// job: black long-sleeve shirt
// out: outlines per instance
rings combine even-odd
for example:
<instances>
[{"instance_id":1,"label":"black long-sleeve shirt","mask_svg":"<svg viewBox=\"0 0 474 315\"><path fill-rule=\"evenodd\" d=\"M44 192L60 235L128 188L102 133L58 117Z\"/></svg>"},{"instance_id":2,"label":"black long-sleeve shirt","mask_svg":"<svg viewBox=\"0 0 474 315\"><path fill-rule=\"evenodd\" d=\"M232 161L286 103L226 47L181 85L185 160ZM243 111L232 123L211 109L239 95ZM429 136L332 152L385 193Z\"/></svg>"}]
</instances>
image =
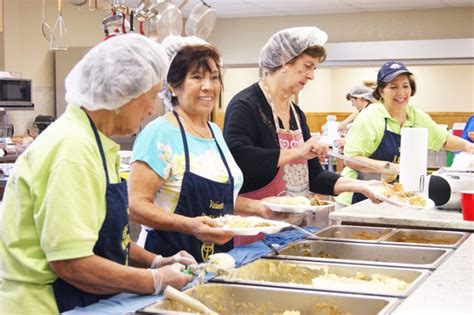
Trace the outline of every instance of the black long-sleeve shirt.
<instances>
[{"instance_id":1,"label":"black long-sleeve shirt","mask_svg":"<svg viewBox=\"0 0 474 315\"><path fill-rule=\"evenodd\" d=\"M271 182L278 172L278 162L281 150L279 144L271 108L258 84L254 83L234 96L227 107L224 122L224 137L234 158L244 174L244 182L241 193L257 190ZM333 196L335 183L340 176L337 174L323 169L318 158L308 160L310 191ZM308 140L311 136L305 115L299 107L295 105L295 109L302 128L304 140ZM292 111L290 117L290 130L297 130L298 126ZM283 124L279 118L280 128Z\"/></svg>"}]
</instances>

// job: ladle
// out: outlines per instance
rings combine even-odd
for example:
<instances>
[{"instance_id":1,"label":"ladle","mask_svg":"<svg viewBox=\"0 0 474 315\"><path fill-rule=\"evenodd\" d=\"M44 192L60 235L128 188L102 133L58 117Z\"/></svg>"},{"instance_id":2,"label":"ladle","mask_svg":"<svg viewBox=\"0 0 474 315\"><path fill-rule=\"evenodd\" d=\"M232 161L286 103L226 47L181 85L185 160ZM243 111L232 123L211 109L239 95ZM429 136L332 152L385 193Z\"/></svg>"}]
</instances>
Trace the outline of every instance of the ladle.
<instances>
[{"instance_id":1,"label":"ladle","mask_svg":"<svg viewBox=\"0 0 474 315\"><path fill-rule=\"evenodd\" d=\"M276 255L280 255L280 253L273 245L273 244L264 238L263 240L262 238L262 242L273 251Z\"/></svg>"},{"instance_id":2,"label":"ladle","mask_svg":"<svg viewBox=\"0 0 474 315\"><path fill-rule=\"evenodd\" d=\"M50 41L52 36L53 36L51 27L49 25L45 20L45 0L42 0L42 32L43 36L46 40Z\"/></svg>"},{"instance_id":3,"label":"ladle","mask_svg":"<svg viewBox=\"0 0 474 315\"><path fill-rule=\"evenodd\" d=\"M67 44L67 31L62 15L62 0L58 0L58 16L52 32L52 35L50 39L50 50L67 50L68 45Z\"/></svg>"},{"instance_id":4,"label":"ladle","mask_svg":"<svg viewBox=\"0 0 474 315\"><path fill-rule=\"evenodd\" d=\"M169 299L180 303L197 311L202 312L206 314L218 314L218 313L212 310L205 305L199 301L188 295L176 289L169 285L168 285L164 291L164 296Z\"/></svg>"}]
</instances>

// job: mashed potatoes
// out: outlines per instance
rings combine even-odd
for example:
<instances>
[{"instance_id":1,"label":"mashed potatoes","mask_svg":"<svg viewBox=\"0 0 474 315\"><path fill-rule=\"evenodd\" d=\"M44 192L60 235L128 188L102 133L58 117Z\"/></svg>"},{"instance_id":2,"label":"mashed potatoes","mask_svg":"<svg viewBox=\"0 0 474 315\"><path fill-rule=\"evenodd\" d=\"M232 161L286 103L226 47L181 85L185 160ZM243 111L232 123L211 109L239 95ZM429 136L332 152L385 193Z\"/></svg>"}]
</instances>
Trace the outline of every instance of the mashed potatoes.
<instances>
[{"instance_id":1,"label":"mashed potatoes","mask_svg":"<svg viewBox=\"0 0 474 315\"><path fill-rule=\"evenodd\" d=\"M264 227L275 226L272 223L262 218L254 217L246 217L230 215L225 215L225 216L214 219L220 226L233 229L248 228Z\"/></svg>"}]
</instances>

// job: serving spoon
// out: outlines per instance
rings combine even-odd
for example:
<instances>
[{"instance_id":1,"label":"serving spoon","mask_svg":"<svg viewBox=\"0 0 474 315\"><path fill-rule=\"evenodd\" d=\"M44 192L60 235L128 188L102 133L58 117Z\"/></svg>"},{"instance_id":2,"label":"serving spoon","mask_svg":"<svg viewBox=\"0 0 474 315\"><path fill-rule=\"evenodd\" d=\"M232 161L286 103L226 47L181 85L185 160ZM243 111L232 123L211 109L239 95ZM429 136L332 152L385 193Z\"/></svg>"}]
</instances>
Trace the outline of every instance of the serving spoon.
<instances>
[{"instance_id":1,"label":"serving spoon","mask_svg":"<svg viewBox=\"0 0 474 315\"><path fill-rule=\"evenodd\" d=\"M168 285L164 291L164 296L169 299L175 301L193 309L194 310L207 314L219 314L214 311L199 301L188 295L176 289L169 285Z\"/></svg>"}]
</instances>

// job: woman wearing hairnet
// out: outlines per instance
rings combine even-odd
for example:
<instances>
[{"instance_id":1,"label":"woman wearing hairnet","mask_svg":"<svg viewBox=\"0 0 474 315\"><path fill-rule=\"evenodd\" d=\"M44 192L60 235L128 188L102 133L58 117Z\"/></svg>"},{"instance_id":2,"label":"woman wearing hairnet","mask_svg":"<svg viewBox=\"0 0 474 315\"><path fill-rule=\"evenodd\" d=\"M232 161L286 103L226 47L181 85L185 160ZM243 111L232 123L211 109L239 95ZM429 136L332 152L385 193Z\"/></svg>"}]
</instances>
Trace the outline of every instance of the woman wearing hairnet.
<instances>
[{"instance_id":1,"label":"woman wearing hairnet","mask_svg":"<svg viewBox=\"0 0 474 315\"><path fill-rule=\"evenodd\" d=\"M338 132L344 132L348 126L348 125L352 123L360 112L373 102L372 94L373 90L371 88L364 86L356 85L351 89L349 93L346 94L346 99L351 102L352 105L356 110L348 116L348 117L338 124Z\"/></svg>"},{"instance_id":2,"label":"woman wearing hairnet","mask_svg":"<svg viewBox=\"0 0 474 315\"><path fill-rule=\"evenodd\" d=\"M232 213L234 210L262 216L272 213L259 202L244 198L236 198L243 181L242 174L226 145L219 127L208 120L222 89L220 57L216 49L202 40L195 38L174 37L166 37L163 43L172 60L167 77L167 91L162 93L165 103L173 110L147 125L139 135L134 145L130 178L130 213L133 220L143 225L138 243L153 252L163 255L171 255L185 248L198 261L207 260L210 254L229 251L233 246L231 241L233 234L216 228L217 224L210 218Z\"/></svg>"},{"instance_id":3,"label":"woman wearing hairnet","mask_svg":"<svg viewBox=\"0 0 474 315\"><path fill-rule=\"evenodd\" d=\"M377 77L377 86L372 96L382 103L371 105L358 116L346 137L346 144L344 148L344 154L361 160L372 165L377 168L383 168L388 162L391 169L398 171L401 139L401 128L428 128L428 148L436 151L442 148L448 150L455 151L459 150L474 153L474 145L458 137L448 134L447 130L443 130L432 120L429 115L409 104L411 96L415 95L416 85L413 75L402 62L390 61L380 67ZM358 166L353 163L347 163L347 167L343 170L342 175L349 178L369 179L375 176L380 177L380 174L374 174L372 169ZM344 205L349 205L365 199L363 195L348 193L339 195L335 200Z\"/></svg>"},{"instance_id":4,"label":"woman wearing hairnet","mask_svg":"<svg viewBox=\"0 0 474 315\"><path fill-rule=\"evenodd\" d=\"M315 69L327 57L323 46L327 39L326 33L315 27L297 27L283 30L273 35L261 50L259 64L265 74L260 81L243 90L233 97L226 110L224 126L224 137L236 161L244 175L243 196L255 199L278 195L283 192L295 195L305 195L309 191L324 194L337 194L344 191L357 191L368 195L373 198L366 185L358 181L345 179L334 173L323 170L317 157L325 154L328 148L316 139L311 137L304 113L297 105L291 102L290 97L300 92L309 80L313 80Z\"/></svg>"},{"instance_id":5,"label":"woman wearing hairnet","mask_svg":"<svg viewBox=\"0 0 474 315\"><path fill-rule=\"evenodd\" d=\"M91 304L120 292L130 292L144 294L157 294L168 285L179 288L193 278L179 272L183 265L175 262L187 264L196 263L188 253L180 253L174 257L164 258L146 251L129 240L127 185L119 176L119 146L109 138L114 135L128 135L136 133L142 120L155 111L155 100L168 66L168 60L160 45L141 35L127 34L108 39L90 50L68 75L65 81L67 106L66 112L40 135L18 159L7 185L0 213L0 255L3 261L0 294L1 314L52 314Z\"/></svg>"}]
</instances>

